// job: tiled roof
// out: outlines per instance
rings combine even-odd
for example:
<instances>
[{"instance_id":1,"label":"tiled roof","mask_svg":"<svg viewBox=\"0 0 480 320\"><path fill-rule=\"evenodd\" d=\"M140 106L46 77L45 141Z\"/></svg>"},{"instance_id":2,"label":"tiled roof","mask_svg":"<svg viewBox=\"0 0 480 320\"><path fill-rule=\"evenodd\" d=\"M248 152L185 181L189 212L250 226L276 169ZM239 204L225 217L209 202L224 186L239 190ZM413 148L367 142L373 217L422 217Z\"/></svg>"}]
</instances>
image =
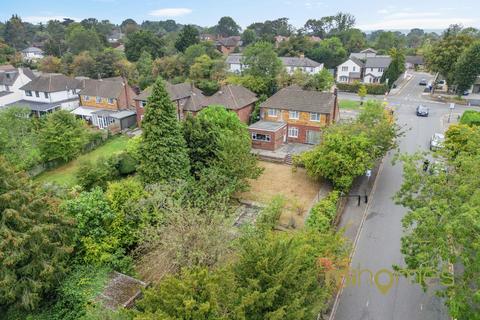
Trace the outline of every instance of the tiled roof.
<instances>
[{"instance_id":1,"label":"tiled roof","mask_svg":"<svg viewBox=\"0 0 480 320\"><path fill-rule=\"evenodd\" d=\"M321 64L308 58L304 57L279 57L282 62L284 66L295 67L319 67Z\"/></svg>"},{"instance_id":2,"label":"tiled roof","mask_svg":"<svg viewBox=\"0 0 480 320\"><path fill-rule=\"evenodd\" d=\"M108 78L106 79L97 80L95 79L91 79L83 80L84 84L84 88L79 92L80 95L93 96L105 98L118 98L124 88L125 84L122 78Z\"/></svg>"},{"instance_id":3,"label":"tiled roof","mask_svg":"<svg viewBox=\"0 0 480 320\"><path fill-rule=\"evenodd\" d=\"M38 53L43 54L43 50L39 49L41 48L33 47L29 47L21 51L24 53Z\"/></svg>"},{"instance_id":4,"label":"tiled roof","mask_svg":"<svg viewBox=\"0 0 480 320\"><path fill-rule=\"evenodd\" d=\"M306 90L294 85L282 89L269 98L264 103L260 104L262 108L277 109L310 112L317 112L326 114L330 114L333 109L335 101L335 94L328 92L321 92L313 90Z\"/></svg>"},{"instance_id":5,"label":"tiled roof","mask_svg":"<svg viewBox=\"0 0 480 320\"><path fill-rule=\"evenodd\" d=\"M83 85L82 81L72 78L66 76L62 74L45 74L37 77L27 84L20 88L22 90L29 91L52 92L56 92L69 90L74 89L82 89Z\"/></svg>"},{"instance_id":6,"label":"tiled roof","mask_svg":"<svg viewBox=\"0 0 480 320\"><path fill-rule=\"evenodd\" d=\"M255 130L270 131L275 132L282 128L286 126L286 124L287 123L278 121L278 122L260 120L259 122L254 123L249 126L249 129Z\"/></svg>"},{"instance_id":7,"label":"tiled roof","mask_svg":"<svg viewBox=\"0 0 480 320\"><path fill-rule=\"evenodd\" d=\"M225 106L227 109L236 110L240 109L257 101L258 99L254 93L246 88L242 86L234 85L225 85L220 88L216 93L207 99L209 101L209 105L213 105L213 104Z\"/></svg>"},{"instance_id":8,"label":"tiled roof","mask_svg":"<svg viewBox=\"0 0 480 320\"><path fill-rule=\"evenodd\" d=\"M406 62L409 63L418 65L422 65L424 64L424 60L423 56L406 56L405 59Z\"/></svg>"},{"instance_id":9,"label":"tiled roof","mask_svg":"<svg viewBox=\"0 0 480 320\"><path fill-rule=\"evenodd\" d=\"M364 62L361 60L357 58L352 56L353 57L348 58L351 60L359 66L362 67L364 67Z\"/></svg>"},{"instance_id":10,"label":"tiled roof","mask_svg":"<svg viewBox=\"0 0 480 320\"><path fill-rule=\"evenodd\" d=\"M229 54L226 60L226 63L229 64L241 64L242 54L238 53L232 53L234 54Z\"/></svg>"},{"instance_id":11,"label":"tiled roof","mask_svg":"<svg viewBox=\"0 0 480 320\"><path fill-rule=\"evenodd\" d=\"M390 65L391 61L391 57L387 56L376 56L374 57L367 57L365 65L365 68L386 68Z\"/></svg>"}]
</instances>

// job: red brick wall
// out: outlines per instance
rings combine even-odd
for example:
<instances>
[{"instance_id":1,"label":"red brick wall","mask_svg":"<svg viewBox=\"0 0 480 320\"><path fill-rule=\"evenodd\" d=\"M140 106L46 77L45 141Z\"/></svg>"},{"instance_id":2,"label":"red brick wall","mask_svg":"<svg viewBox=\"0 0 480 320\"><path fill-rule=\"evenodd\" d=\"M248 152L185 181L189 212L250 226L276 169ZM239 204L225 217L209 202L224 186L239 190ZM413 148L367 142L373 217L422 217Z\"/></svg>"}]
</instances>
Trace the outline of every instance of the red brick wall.
<instances>
[{"instance_id":1,"label":"red brick wall","mask_svg":"<svg viewBox=\"0 0 480 320\"><path fill-rule=\"evenodd\" d=\"M142 114L143 116L145 111L141 104L141 101L137 100L135 100L136 115L137 119L137 125L140 126L141 126L141 122Z\"/></svg>"},{"instance_id":2,"label":"red brick wall","mask_svg":"<svg viewBox=\"0 0 480 320\"><path fill-rule=\"evenodd\" d=\"M286 129L287 127L286 126L275 132L265 131L261 130L249 129L250 134L255 133L270 135L271 139L269 142L252 140L252 147L258 149L270 150L273 151L279 148L283 143L283 138L287 133Z\"/></svg>"},{"instance_id":3,"label":"red brick wall","mask_svg":"<svg viewBox=\"0 0 480 320\"><path fill-rule=\"evenodd\" d=\"M321 131L321 128L317 127L308 126L300 125L288 125L288 127L294 127L298 128L298 138L289 137L288 134L288 130L287 133L287 141L293 143L306 143L306 136L307 130L313 131L317 131L317 132Z\"/></svg>"},{"instance_id":4,"label":"red brick wall","mask_svg":"<svg viewBox=\"0 0 480 320\"><path fill-rule=\"evenodd\" d=\"M241 121L247 124L249 123L250 117L254 107L254 104L250 104L241 109L235 110L236 113Z\"/></svg>"}]
</instances>

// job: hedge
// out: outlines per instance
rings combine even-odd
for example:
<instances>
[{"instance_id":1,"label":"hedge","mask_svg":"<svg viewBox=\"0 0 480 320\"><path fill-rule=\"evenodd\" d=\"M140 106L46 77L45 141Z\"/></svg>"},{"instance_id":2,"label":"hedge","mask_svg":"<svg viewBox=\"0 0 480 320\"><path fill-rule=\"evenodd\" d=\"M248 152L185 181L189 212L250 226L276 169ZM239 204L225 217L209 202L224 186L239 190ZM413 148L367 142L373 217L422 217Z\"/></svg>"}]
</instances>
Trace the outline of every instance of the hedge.
<instances>
[{"instance_id":1,"label":"hedge","mask_svg":"<svg viewBox=\"0 0 480 320\"><path fill-rule=\"evenodd\" d=\"M377 95L382 95L386 93L388 89L386 85L384 84L363 84L367 88L367 92L368 94ZM356 83L337 83L337 87L339 91L348 92L358 93L358 91L362 83L358 82L354 82Z\"/></svg>"},{"instance_id":2,"label":"hedge","mask_svg":"<svg viewBox=\"0 0 480 320\"><path fill-rule=\"evenodd\" d=\"M311 209L310 214L306 222L307 227L323 233L329 231L332 225L337 213L337 205L340 195L338 191L334 190L326 197L314 205Z\"/></svg>"},{"instance_id":3,"label":"hedge","mask_svg":"<svg viewBox=\"0 0 480 320\"><path fill-rule=\"evenodd\" d=\"M461 117L460 122L462 124L470 125L471 126L475 125L476 126L480 126L480 112L472 110L466 110Z\"/></svg>"}]
</instances>

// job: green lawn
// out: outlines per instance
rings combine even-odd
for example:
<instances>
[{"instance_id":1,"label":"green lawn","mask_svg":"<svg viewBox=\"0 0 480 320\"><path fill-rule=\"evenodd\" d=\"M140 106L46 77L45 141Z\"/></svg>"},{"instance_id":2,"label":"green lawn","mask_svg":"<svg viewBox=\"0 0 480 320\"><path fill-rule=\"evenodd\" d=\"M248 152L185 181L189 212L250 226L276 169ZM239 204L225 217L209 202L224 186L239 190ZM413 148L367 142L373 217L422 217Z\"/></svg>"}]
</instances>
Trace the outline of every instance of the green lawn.
<instances>
[{"instance_id":1,"label":"green lawn","mask_svg":"<svg viewBox=\"0 0 480 320\"><path fill-rule=\"evenodd\" d=\"M356 110L361 110L362 108L360 104L360 101L348 100L339 100L339 108L343 109Z\"/></svg>"},{"instance_id":2,"label":"green lawn","mask_svg":"<svg viewBox=\"0 0 480 320\"><path fill-rule=\"evenodd\" d=\"M123 135L109 139L106 143L94 150L86 154L80 155L77 159L73 160L66 164L57 168L45 172L34 178L35 181L40 182L46 182L55 183L69 187L75 186L76 182L75 174L79 165L82 160L95 160L102 156L108 156L121 151L125 150L127 142L129 138Z\"/></svg>"}]
</instances>

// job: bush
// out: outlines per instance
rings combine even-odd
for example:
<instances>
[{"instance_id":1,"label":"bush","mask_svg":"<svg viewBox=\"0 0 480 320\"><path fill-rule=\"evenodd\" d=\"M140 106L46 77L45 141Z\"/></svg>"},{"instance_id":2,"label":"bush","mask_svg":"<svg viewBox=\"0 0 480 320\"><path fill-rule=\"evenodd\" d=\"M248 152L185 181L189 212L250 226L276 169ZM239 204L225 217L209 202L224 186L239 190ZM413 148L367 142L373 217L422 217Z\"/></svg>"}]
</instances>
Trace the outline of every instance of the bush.
<instances>
[{"instance_id":1,"label":"bush","mask_svg":"<svg viewBox=\"0 0 480 320\"><path fill-rule=\"evenodd\" d=\"M267 207L262 210L256 222L258 228L264 230L273 230L277 224L283 210L285 206L286 202L284 198L280 196L275 196L272 200Z\"/></svg>"},{"instance_id":2,"label":"bush","mask_svg":"<svg viewBox=\"0 0 480 320\"><path fill-rule=\"evenodd\" d=\"M94 161L86 160L81 162L78 169L76 173L76 178L80 186L87 190L93 189L95 187L99 187L105 190L107 185L107 182L115 179L119 176L119 172L117 168L113 157L107 158L101 157Z\"/></svg>"},{"instance_id":3,"label":"bush","mask_svg":"<svg viewBox=\"0 0 480 320\"><path fill-rule=\"evenodd\" d=\"M116 166L118 170L118 172L121 176L125 176L136 172L137 167L138 163L136 159L128 153L127 152L123 152L115 156L116 160Z\"/></svg>"},{"instance_id":4,"label":"bush","mask_svg":"<svg viewBox=\"0 0 480 320\"><path fill-rule=\"evenodd\" d=\"M310 212L309 216L306 223L308 228L309 228L322 233L327 232L331 227L336 215L337 211L337 204L339 197L339 191L332 191L328 196L320 201L314 205Z\"/></svg>"},{"instance_id":5,"label":"bush","mask_svg":"<svg viewBox=\"0 0 480 320\"><path fill-rule=\"evenodd\" d=\"M480 112L472 110L466 110L463 114L460 120L460 123L472 126L479 126L480 124Z\"/></svg>"},{"instance_id":6,"label":"bush","mask_svg":"<svg viewBox=\"0 0 480 320\"><path fill-rule=\"evenodd\" d=\"M383 95L388 89L386 85L384 84L365 84L358 82L354 82L356 83L337 83L337 87L339 91L357 93L362 85L366 86L367 92L368 94L377 95Z\"/></svg>"}]
</instances>

